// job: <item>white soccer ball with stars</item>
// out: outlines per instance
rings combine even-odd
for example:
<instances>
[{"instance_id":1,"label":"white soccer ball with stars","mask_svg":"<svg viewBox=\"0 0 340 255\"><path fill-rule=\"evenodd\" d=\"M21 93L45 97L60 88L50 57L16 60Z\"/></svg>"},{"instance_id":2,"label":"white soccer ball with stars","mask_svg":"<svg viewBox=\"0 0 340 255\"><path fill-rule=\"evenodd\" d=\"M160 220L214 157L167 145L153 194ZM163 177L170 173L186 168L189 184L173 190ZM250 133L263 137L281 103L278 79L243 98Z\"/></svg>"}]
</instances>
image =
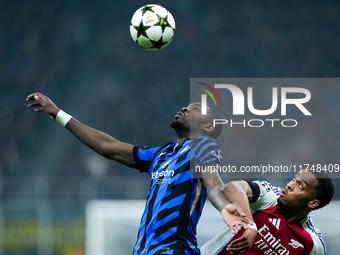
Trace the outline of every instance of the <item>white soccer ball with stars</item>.
<instances>
[{"instance_id":1,"label":"white soccer ball with stars","mask_svg":"<svg viewBox=\"0 0 340 255\"><path fill-rule=\"evenodd\" d=\"M174 36L175 30L175 21L173 17L169 11L163 7L159 5L153 4L148 4L138 9L134 14L131 20L130 29L130 33L132 38L138 45L144 49L156 51L161 49L167 46L172 40Z\"/></svg>"}]
</instances>

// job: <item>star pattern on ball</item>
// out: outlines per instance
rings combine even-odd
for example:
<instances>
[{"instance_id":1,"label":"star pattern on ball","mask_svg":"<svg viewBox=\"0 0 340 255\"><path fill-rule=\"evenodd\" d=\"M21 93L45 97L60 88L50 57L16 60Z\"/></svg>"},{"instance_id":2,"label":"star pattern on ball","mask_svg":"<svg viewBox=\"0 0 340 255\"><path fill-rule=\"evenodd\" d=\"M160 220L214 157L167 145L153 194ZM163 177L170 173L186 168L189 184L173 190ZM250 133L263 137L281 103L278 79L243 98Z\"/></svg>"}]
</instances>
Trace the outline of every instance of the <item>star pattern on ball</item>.
<instances>
[{"instance_id":1,"label":"star pattern on ball","mask_svg":"<svg viewBox=\"0 0 340 255\"><path fill-rule=\"evenodd\" d=\"M142 11L142 15L144 15L147 11L154 12L152 8L154 6L144 6L144 8L140 11Z\"/></svg>"},{"instance_id":2,"label":"star pattern on ball","mask_svg":"<svg viewBox=\"0 0 340 255\"><path fill-rule=\"evenodd\" d=\"M148 37L146 33L146 30L150 28L149 27L145 27L143 24L143 21L141 20L138 26L134 26L134 27L137 31L137 38L138 38L142 35L146 37Z\"/></svg>"},{"instance_id":3,"label":"star pattern on ball","mask_svg":"<svg viewBox=\"0 0 340 255\"><path fill-rule=\"evenodd\" d=\"M154 25L156 26L160 26L162 30L162 33L164 33L166 27L168 27L172 29L172 28L170 24L167 20L168 20L168 15L164 16L166 17L159 16L161 15L156 14L158 18L159 22L156 24Z\"/></svg>"},{"instance_id":4,"label":"star pattern on ball","mask_svg":"<svg viewBox=\"0 0 340 255\"><path fill-rule=\"evenodd\" d=\"M161 36L161 38L157 41L152 40L151 43L154 45L150 48L162 49L161 48L165 46L164 42L163 41L163 36Z\"/></svg>"}]
</instances>

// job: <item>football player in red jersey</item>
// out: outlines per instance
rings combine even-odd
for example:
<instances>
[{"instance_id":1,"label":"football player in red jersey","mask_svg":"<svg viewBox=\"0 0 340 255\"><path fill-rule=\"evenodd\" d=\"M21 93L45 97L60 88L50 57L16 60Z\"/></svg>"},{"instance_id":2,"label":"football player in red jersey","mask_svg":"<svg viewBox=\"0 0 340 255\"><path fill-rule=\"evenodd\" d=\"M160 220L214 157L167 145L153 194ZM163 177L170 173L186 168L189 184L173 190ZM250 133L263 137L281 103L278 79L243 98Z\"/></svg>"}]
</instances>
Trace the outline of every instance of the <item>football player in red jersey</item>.
<instances>
[{"instance_id":1,"label":"football player in red jersey","mask_svg":"<svg viewBox=\"0 0 340 255\"><path fill-rule=\"evenodd\" d=\"M226 229L203 246L201 250L201 255L218 255L238 254L257 255L261 254L282 255L296 255L300 254L323 255L327 254L325 245L320 232L315 226L309 214L312 211L323 207L331 201L335 190L333 182L327 175L306 170L303 170L298 173L293 180L288 183L286 187L282 189L273 186L269 183L264 181L232 181L225 185L224 192L229 201L239 204L247 216L253 219L257 227L257 235L255 234L256 229L250 228L238 232L235 236ZM244 250L246 241L250 247L249 251ZM253 237L254 242L249 242L251 234Z\"/></svg>"}]
</instances>

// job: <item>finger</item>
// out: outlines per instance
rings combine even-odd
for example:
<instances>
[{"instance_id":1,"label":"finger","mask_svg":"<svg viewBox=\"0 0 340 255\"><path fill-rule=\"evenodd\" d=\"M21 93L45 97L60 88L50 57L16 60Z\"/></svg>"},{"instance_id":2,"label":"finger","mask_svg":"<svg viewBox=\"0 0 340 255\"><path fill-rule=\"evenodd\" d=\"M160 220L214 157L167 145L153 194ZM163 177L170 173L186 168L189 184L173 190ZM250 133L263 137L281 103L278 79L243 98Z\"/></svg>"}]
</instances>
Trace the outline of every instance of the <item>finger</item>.
<instances>
[{"instance_id":1,"label":"finger","mask_svg":"<svg viewBox=\"0 0 340 255\"><path fill-rule=\"evenodd\" d=\"M38 92L34 92L36 93L33 93L27 96L26 100L28 101L35 100L34 97L34 96L38 95L38 96L42 94Z\"/></svg>"},{"instance_id":2,"label":"finger","mask_svg":"<svg viewBox=\"0 0 340 255\"><path fill-rule=\"evenodd\" d=\"M26 101L30 101L35 100L37 101L42 100L43 102L47 102L46 101L43 94L42 94L38 92L31 94L28 96L27 95Z\"/></svg>"},{"instance_id":3,"label":"finger","mask_svg":"<svg viewBox=\"0 0 340 255\"><path fill-rule=\"evenodd\" d=\"M34 94L30 94L32 95L27 96L26 101L30 101L35 100L34 98Z\"/></svg>"},{"instance_id":4,"label":"finger","mask_svg":"<svg viewBox=\"0 0 340 255\"><path fill-rule=\"evenodd\" d=\"M240 228L239 224L237 224L234 226L237 230L241 230L241 226Z\"/></svg>"},{"instance_id":5,"label":"finger","mask_svg":"<svg viewBox=\"0 0 340 255\"><path fill-rule=\"evenodd\" d=\"M242 222L246 224L254 225L255 224L253 220L252 220L246 216L242 218ZM247 228L248 227L244 228L247 229Z\"/></svg>"},{"instance_id":6,"label":"finger","mask_svg":"<svg viewBox=\"0 0 340 255\"><path fill-rule=\"evenodd\" d=\"M40 101L43 99L36 94L34 96L34 99L39 102Z\"/></svg>"},{"instance_id":7,"label":"finger","mask_svg":"<svg viewBox=\"0 0 340 255\"><path fill-rule=\"evenodd\" d=\"M31 103L33 104L29 104L28 107L30 108L38 106L40 106L40 103Z\"/></svg>"},{"instance_id":8,"label":"finger","mask_svg":"<svg viewBox=\"0 0 340 255\"><path fill-rule=\"evenodd\" d=\"M234 221L235 223L231 225L238 230L241 230L242 228L247 229L247 225L246 225L247 223L243 221L244 219L242 218L240 218Z\"/></svg>"},{"instance_id":9,"label":"finger","mask_svg":"<svg viewBox=\"0 0 340 255\"><path fill-rule=\"evenodd\" d=\"M243 226L242 224L246 224L242 222L239 223L234 226L239 230L241 230Z\"/></svg>"},{"instance_id":10,"label":"finger","mask_svg":"<svg viewBox=\"0 0 340 255\"><path fill-rule=\"evenodd\" d=\"M238 208L235 208L235 210L237 213L238 214L240 215L238 216L246 217L246 215L242 210L240 207L236 207Z\"/></svg>"},{"instance_id":11,"label":"finger","mask_svg":"<svg viewBox=\"0 0 340 255\"><path fill-rule=\"evenodd\" d=\"M47 101L45 97L42 95L36 95L38 94L34 95L34 98L37 102L38 103L43 106Z\"/></svg>"},{"instance_id":12,"label":"finger","mask_svg":"<svg viewBox=\"0 0 340 255\"><path fill-rule=\"evenodd\" d=\"M245 217L244 222L250 224L251 225L255 224L253 220L247 217Z\"/></svg>"},{"instance_id":13,"label":"finger","mask_svg":"<svg viewBox=\"0 0 340 255\"><path fill-rule=\"evenodd\" d=\"M44 111L43 108L37 108L33 110L36 112L43 112Z\"/></svg>"},{"instance_id":14,"label":"finger","mask_svg":"<svg viewBox=\"0 0 340 255\"><path fill-rule=\"evenodd\" d=\"M247 217L246 219L247 221L250 225L254 225L255 223L253 220Z\"/></svg>"},{"instance_id":15,"label":"finger","mask_svg":"<svg viewBox=\"0 0 340 255\"><path fill-rule=\"evenodd\" d=\"M235 248L233 247L234 248L227 247L227 249L226 250L230 252L232 254L237 254L242 253L240 252L244 250L248 248L242 247Z\"/></svg>"},{"instance_id":16,"label":"finger","mask_svg":"<svg viewBox=\"0 0 340 255\"><path fill-rule=\"evenodd\" d=\"M243 246L245 247L232 248L228 249L230 248L225 249L231 253L238 254L240 254L249 249L249 247L247 246Z\"/></svg>"},{"instance_id":17,"label":"finger","mask_svg":"<svg viewBox=\"0 0 340 255\"><path fill-rule=\"evenodd\" d=\"M235 236L236 232L234 228L234 226L230 226L232 227L229 227L231 231Z\"/></svg>"},{"instance_id":18,"label":"finger","mask_svg":"<svg viewBox=\"0 0 340 255\"><path fill-rule=\"evenodd\" d=\"M232 241L228 246L228 248L238 248L242 247L247 244L246 239L245 239L242 237L241 237L237 239Z\"/></svg>"},{"instance_id":19,"label":"finger","mask_svg":"<svg viewBox=\"0 0 340 255\"><path fill-rule=\"evenodd\" d=\"M242 222L241 225L244 229L247 229L248 227L246 223L244 222Z\"/></svg>"}]
</instances>

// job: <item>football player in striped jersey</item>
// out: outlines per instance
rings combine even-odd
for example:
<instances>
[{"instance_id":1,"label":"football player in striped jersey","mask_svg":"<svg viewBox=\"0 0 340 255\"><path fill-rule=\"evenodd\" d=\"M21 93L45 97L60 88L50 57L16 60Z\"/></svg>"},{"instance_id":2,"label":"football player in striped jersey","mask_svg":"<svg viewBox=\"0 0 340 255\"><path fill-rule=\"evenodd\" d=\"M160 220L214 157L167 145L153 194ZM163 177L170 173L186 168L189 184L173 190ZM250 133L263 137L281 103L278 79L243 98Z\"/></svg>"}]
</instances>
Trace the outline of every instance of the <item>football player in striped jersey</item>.
<instances>
[{"instance_id":1,"label":"football player in striped jersey","mask_svg":"<svg viewBox=\"0 0 340 255\"><path fill-rule=\"evenodd\" d=\"M35 112L45 112L53 119L62 125L83 143L106 158L111 159L138 170L149 174L151 184L136 243L133 254L200 254L196 236L196 227L200 218L205 201L207 196L211 202L221 213L222 217L229 227L234 231L234 226L238 229L247 228L246 222L251 223L237 205L229 203L223 192L224 185L218 172L212 171L207 172L193 171L197 167L208 167L221 166L221 156L219 148L215 140L221 132L221 126L214 127L213 120L218 117L216 112L209 108L206 115L201 115L201 103L192 103L178 111L171 124L177 135L177 142L170 142L158 147L141 147L119 141L105 133L87 126L61 110L46 96L40 93L33 93L27 97L26 101L31 102L28 107L35 108Z\"/></svg>"}]
</instances>

